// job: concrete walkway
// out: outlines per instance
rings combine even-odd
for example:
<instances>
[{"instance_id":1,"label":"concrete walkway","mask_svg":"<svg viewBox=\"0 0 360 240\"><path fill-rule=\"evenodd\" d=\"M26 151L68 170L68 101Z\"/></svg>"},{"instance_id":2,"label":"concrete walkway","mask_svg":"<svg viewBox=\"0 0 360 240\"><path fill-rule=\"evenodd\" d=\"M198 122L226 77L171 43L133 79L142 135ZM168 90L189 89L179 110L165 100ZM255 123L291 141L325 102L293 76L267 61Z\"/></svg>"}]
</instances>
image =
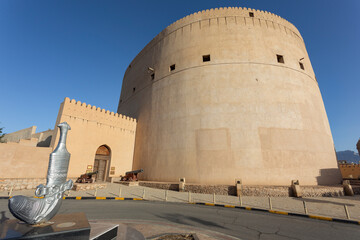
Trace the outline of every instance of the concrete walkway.
<instances>
[{"instance_id":1,"label":"concrete walkway","mask_svg":"<svg viewBox=\"0 0 360 240\"><path fill-rule=\"evenodd\" d=\"M336 218L348 219L345 209L346 204L350 219L355 220L360 220L360 196L350 197L332 197L304 198L278 197L271 197L271 199L264 197L256 197L248 196L240 198L233 196L217 195L192 193L157 189L139 186L127 186L115 183L108 183L106 189L79 191L70 191L68 196L94 197L92 196L103 197L145 198L145 200L156 201L181 202L184 203L189 202L215 203L219 204L240 206L240 200L242 206L255 208L270 209L270 203L273 210L297 213L305 213L304 202L307 210L307 214L317 215ZM34 190L18 190L12 192L11 196L19 195L34 196ZM8 196L8 192L2 191L0 196Z\"/></svg>"}]
</instances>

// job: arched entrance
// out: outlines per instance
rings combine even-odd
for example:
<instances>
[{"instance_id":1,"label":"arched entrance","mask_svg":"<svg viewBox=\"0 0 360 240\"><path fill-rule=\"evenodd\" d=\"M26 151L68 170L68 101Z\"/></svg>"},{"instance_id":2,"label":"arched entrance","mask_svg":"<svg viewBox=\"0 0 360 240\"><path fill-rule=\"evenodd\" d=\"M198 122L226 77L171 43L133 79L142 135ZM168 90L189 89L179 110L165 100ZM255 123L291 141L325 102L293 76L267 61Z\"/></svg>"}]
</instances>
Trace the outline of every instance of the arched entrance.
<instances>
[{"instance_id":1,"label":"arched entrance","mask_svg":"<svg viewBox=\"0 0 360 240\"><path fill-rule=\"evenodd\" d=\"M96 175L96 181L106 181L109 175L109 169L111 158L111 151L109 147L105 145L102 145L97 149L94 162L94 171L98 171L98 173Z\"/></svg>"}]
</instances>

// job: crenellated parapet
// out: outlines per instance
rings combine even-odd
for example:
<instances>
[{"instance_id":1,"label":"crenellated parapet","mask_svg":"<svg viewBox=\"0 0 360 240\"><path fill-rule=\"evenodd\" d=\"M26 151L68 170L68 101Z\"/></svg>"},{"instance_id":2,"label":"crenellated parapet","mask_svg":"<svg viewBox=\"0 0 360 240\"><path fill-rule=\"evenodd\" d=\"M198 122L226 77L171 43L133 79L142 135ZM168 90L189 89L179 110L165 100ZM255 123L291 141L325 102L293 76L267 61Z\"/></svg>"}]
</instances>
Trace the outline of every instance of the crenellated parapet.
<instances>
[{"instance_id":1,"label":"crenellated parapet","mask_svg":"<svg viewBox=\"0 0 360 240\"><path fill-rule=\"evenodd\" d=\"M251 27L258 27L275 30L284 34L292 36L302 42L303 40L299 31L293 24L281 17L270 12L248 8L234 7L223 7L199 11L184 17L171 24L152 39L136 57L130 65L136 63L137 59L143 55L149 50L157 45L165 38L169 37L173 34L183 34L184 28L189 27L191 31L196 31L207 26L225 27L228 25L235 25Z\"/></svg>"},{"instance_id":2,"label":"crenellated parapet","mask_svg":"<svg viewBox=\"0 0 360 240\"><path fill-rule=\"evenodd\" d=\"M234 7L225 7L223 8L218 8L199 11L184 17L171 24L165 29L160 34L167 31L173 31L190 23L201 21L208 19L219 18L231 18L236 17L239 19L253 19L262 20L275 23L295 32L299 37L301 36L299 32L293 24L281 17L277 15L270 12L248 8Z\"/></svg>"},{"instance_id":3,"label":"crenellated parapet","mask_svg":"<svg viewBox=\"0 0 360 240\"><path fill-rule=\"evenodd\" d=\"M89 122L93 122L97 124L103 125L107 125L110 127L118 128L129 131L134 133L136 128L136 119L120 114L109 111L89 104L83 103L74 99L70 100L67 96L62 104L62 116L64 116L81 120L87 123Z\"/></svg>"}]
</instances>

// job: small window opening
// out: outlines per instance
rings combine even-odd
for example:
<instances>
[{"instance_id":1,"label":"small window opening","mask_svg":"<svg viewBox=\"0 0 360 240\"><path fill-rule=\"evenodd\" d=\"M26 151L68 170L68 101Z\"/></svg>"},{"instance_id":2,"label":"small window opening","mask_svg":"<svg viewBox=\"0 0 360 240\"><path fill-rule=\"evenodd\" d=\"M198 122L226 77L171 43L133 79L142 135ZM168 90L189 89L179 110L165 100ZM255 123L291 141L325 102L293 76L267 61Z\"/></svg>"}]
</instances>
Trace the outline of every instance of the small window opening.
<instances>
[{"instance_id":1,"label":"small window opening","mask_svg":"<svg viewBox=\"0 0 360 240\"><path fill-rule=\"evenodd\" d=\"M210 55L203 55L203 62L209 62L210 60Z\"/></svg>"},{"instance_id":2,"label":"small window opening","mask_svg":"<svg viewBox=\"0 0 360 240\"><path fill-rule=\"evenodd\" d=\"M304 64L301 62L299 62L300 67L303 71L304 69Z\"/></svg>"},{"instance_id":3,"label":"small window opening","mask_svg":"<svg viewBox=\"0 0 360 240\"><path fill-rule=\"evenodd\" d=\"M120 99L120 103L122 103L122 99Z\"/></svg>"},{"instance_id":4,"label":"small window opening","mask_svg":"<svg viewBox=\"0 0 360 240\"><path fill-rule=\"evenodd\" d=\"M249 12L249 17L254 17L254 13L253 12Z\"/></svg>"},{"instance_id":5,"label":"small window opening","mask_svg":"<svg viewBox=\"0 0 360 240\"><path fill-rule=\"evenodd\" d=\"M276 55L277 57L277 62L280 63L284 63L284 57L281 55Z\"/></svg>"},{"instance_id":6,"label":"small window opening","mask_svg":"<svg viewBox=\"0 0 360 240\"><path fill-rule=\"evenodd\" d=\"M155 73L152 73L151 76L151 80L154 80L155 77Z\"/></svg>"},{"instance_id":7,"label":"small window opening","mask_svg":"<svg viewBox=\"0 0 360 240\"><path fill-rule=\"evenodd\" d=\"M136 88L134 86L133 91L134 93L136 89Z\"/></svg>"},{"instance_id":8,"label":"small window opening","mask_svg":"<svg viewBox=\"0 0 360 240\"><path fill-rule=\"evenodd\" d=\"M175 64L174 64L170 66L170 71L174 71L175 69Z\"/></svg>"},{"instance_id":9,"label":"small window opening","mask_svg":"<svg viewBox=\"0 0 360 240\"><path fill-rule=\"evenodd\" d=\"M127 67L130 68L131 68L131 64Z\"/></svg>"}]
</instances>

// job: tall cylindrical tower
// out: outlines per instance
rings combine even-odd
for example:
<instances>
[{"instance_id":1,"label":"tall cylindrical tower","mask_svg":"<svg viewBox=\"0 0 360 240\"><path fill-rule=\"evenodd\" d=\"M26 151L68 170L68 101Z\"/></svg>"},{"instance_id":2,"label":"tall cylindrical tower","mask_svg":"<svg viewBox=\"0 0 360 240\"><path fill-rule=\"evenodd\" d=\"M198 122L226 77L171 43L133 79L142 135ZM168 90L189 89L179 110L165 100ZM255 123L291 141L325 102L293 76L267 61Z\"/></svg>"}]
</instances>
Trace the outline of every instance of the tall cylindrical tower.
<instances>
[{"instance_id":1,"label":"tall cylindrical tower","mask_svg":"<svg viewBox=\"0 0 360 240\"><path fill-rule=\"evenodd\" d=\"M243 8L220 8L195 13L177 21L165 29L150 42L136 57L129 66L125 74L118 108L118 112L138 119L134 158L134 169L144 168L143 178L147 180L162 181L177 181L181 177L185 177L187 182L206 184L234 184L234 178L241 178L245 184L278 185L289 185L293 179L299 179L301 184L309 185L338 183L341 177L337 165L330 128L319 88L301 35L291 23L271 13Z\"/></svg>"}]
</instances>

